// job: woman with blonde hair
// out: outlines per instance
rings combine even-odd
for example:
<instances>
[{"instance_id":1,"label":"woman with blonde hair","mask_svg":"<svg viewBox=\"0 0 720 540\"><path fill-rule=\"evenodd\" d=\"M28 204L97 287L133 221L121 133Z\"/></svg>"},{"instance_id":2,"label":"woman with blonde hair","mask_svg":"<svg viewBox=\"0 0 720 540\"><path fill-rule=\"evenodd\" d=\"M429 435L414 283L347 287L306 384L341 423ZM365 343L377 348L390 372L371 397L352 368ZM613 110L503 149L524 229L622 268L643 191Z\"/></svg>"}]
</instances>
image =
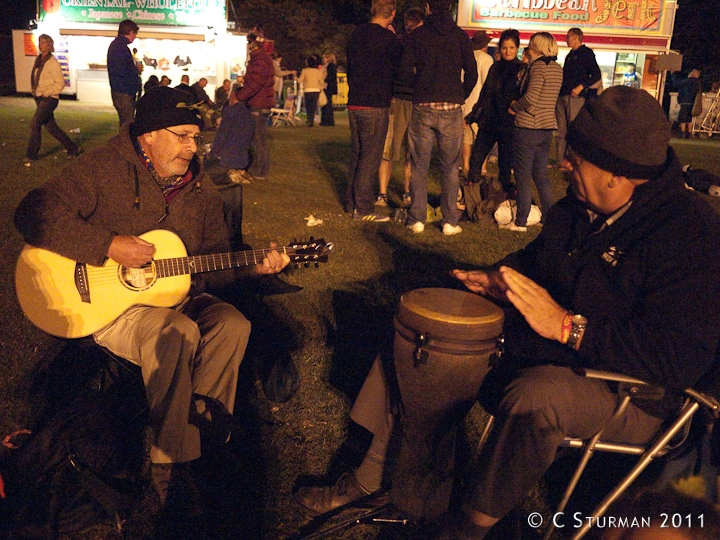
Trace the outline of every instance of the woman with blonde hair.
<instances>
[{"instance_id":1,"label":"woman with blonde hair","mask_svg":"<svg viewBox=\"0 0 720 540\"><path fill-rule=\"evenodd\" d=\"M546 32L538 32L531 36L527 50L530 63L520 82L521 97L511 103L509 111L514 116L513 149L513 165L517 190L517 211L515 221L500 227L514 231L523 232L527 230L527 218L531 208L532 196L530 183L534 180L540 197L540 208L544 215L555 200L547 172L548 155L553 131L558 128L555 113L556 105L563 78L563 69L556 61L558 46L553 36Z\"/></svg>"},{"instance_id":2,"label":"woman with blonde hair","mask_svg":"<svg viewBox=\"0 0 720 540\"><path fill-rule=\"evenodd\" d=\"M23 163L26 167L30 167L32 162L38 159L38 154L41 144L41 131L43 127L64 146L69 158L79 155L82 151L57 124L54 117L54 111L57 107L59 102L59 95L65 86L65 82L59 62L52 54L54 50L54 41L48 34L41 34L38 41L40 53L36 59L31 74L31 91L37 106L36 111L30 123L31 136Z\"/></svg>"}]
</instances>

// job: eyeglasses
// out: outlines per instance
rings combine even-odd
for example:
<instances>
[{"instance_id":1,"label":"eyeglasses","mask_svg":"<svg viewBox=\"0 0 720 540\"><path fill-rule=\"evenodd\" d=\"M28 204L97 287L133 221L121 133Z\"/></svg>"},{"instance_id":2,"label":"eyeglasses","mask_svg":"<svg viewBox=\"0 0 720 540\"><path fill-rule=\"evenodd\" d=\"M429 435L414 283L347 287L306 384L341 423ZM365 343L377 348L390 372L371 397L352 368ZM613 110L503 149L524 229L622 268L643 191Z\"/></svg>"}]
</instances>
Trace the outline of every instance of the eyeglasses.
<instances>
[{"instance_id":1,"label":"eyeglasses","mask_svg":"<svg viewBox=\"0 0 720 540\"><path fill-rule=\"evenodd\" d=\"M204 137L200 135L179 134L167 128L162 128L174 135L178 138L179 143L184 144L188 144L191 140L194 141L197 147L201 147L204 141Z\"/></svg>"}]
</instances>

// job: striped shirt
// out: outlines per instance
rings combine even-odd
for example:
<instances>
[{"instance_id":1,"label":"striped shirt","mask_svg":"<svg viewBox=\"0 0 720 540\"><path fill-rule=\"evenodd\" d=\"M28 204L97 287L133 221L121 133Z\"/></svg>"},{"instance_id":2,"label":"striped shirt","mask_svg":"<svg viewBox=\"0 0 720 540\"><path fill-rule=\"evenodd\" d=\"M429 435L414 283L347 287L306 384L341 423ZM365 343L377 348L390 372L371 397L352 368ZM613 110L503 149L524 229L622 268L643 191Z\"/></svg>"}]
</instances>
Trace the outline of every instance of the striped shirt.
<instances>
[{"instance_id":1,"label":"striped shirt","mask_svg":"<svg viewBox=\"0 0 720 540\"><path fill-rule=\"evenodd\" d=\"M546 57L542 57L535 60L526 71L521 81L522 96L512 104L511 109L516 112L515 123L516 127L531 129L558 129L555 112L559 93L562 85L563 75L562 67L556 62Z\"/></svg>"}]
</instances>

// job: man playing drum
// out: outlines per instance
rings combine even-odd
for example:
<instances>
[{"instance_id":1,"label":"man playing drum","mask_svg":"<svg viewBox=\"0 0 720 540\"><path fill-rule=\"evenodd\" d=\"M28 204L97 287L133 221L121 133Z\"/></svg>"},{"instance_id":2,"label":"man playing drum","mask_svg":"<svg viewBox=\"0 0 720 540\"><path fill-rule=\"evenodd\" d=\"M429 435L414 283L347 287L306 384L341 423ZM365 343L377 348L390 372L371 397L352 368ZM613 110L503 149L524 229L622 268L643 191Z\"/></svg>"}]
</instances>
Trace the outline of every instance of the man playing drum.
<instances>
[{"instance_id":1,"label":"man playing drum","mask_svg":"<svg viewBox=\"0 0 720 540\"><path fill-rule=\"evenodd\" d=\"M486 376L478 399L497 421L479 460L482 468L470 483L463 507L435 536L439 539L482 539L499 519L520 503L552 463L565 436L588 438L609 421L619 398L604 382L578 376L571 368L577 366L615 371L667 388L666 397L649 408L643 404L631 405L620 419L604 429L607 440L629 443L646 443L666 418L675 411L680 390L694 386L712 367L720 339L720 238L715 234L720 218L698 195L683 188L681 165L669 145L670 126L659 104L643 90L613 86L580 112L567 133L570 149L564 162L572 186L567 195L550 209L541 234L526 247L485 270L452 272L472 291L493 298L505 307L504 330L506 350L501 363ZM300 502L310 507L347 502L358 496L358 486L370 490L360 480L361 465L353 480L314 493L298 492Z\"/></svg>"}]
</instances>

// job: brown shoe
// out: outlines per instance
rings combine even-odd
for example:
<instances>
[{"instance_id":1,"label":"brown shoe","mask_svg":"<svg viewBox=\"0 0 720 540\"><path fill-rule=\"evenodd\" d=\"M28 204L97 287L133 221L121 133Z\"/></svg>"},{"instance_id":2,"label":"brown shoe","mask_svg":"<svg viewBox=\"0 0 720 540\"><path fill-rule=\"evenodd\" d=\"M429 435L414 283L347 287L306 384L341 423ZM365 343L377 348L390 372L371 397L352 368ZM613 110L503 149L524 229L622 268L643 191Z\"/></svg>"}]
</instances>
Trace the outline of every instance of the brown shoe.
<instances>
[{"instance_id":1,"label":"brown shoe","mask_svg":"<svg viewBox=\"0 0 720 540\"><path fill-rule=\"evenodd\" d=\"M316 514L323 514L361 498L371 494L361 486L357 480L354 473L344 473L334 485L322 487L304 487L299 489L295 495L295 500L304 507Z\"/></svg>"}]
</instances>

